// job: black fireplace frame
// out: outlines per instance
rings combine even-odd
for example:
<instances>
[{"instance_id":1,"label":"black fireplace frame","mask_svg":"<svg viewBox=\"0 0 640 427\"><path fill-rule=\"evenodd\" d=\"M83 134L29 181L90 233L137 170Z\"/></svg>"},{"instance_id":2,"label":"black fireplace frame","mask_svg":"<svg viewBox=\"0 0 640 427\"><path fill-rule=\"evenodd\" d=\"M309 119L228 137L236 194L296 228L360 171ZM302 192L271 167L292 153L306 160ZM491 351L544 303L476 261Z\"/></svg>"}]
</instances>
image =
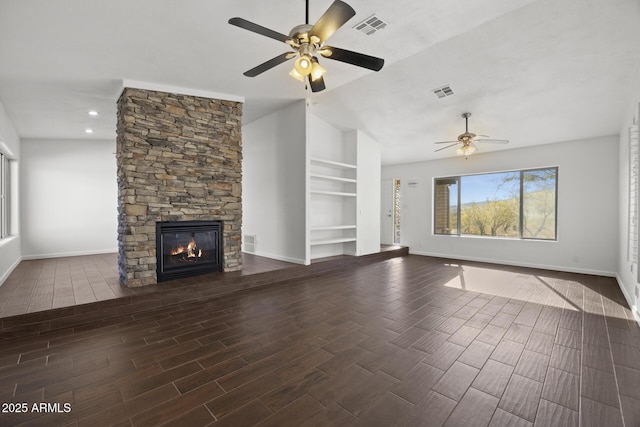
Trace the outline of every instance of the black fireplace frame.
<instances>
[{"instance_id":1,"label":"black fireplace frame","mask_svg":"<svg viewBox=\"0 0 640 427\"><path fill-rule=\"evenodd\" d=\"M224 248L223 241L223 232L224 228L223 221L162 221L156 223L156 245L157 279L158 282L199 275L214 272L219 272L223 271ZM170 232L197 232L200 231L216 231L218 237L216 243L217 247L217 251L214 263L210 263L165 271L164 267L162 234Z\"/></svg>"}]
</instances>

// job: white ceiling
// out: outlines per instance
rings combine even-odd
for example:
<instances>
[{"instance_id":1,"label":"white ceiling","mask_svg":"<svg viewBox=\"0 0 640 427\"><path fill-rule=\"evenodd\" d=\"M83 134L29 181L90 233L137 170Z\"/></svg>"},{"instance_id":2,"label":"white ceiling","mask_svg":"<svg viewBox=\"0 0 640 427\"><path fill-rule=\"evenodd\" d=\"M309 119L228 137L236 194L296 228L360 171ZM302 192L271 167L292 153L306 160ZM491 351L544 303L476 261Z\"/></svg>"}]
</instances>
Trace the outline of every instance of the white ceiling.
<instances>
[{"instance_id":1,"label":"white ceiling","mask_svg":"<svg viewBox=\"0 0 640 427\"><path fill-rule=\"evenodd\" d=\"M639 0L401 0L346 0L358 13L328 41L331 45L385 58L385 67L378 73L322 58L327 90L317 94L306 93L302 84L287 75L291 62L251 79L241 73L289 49L286 44L228 25L228 18L239 16L282 33L304 22L304 0L251 1L247 0L0 0L0 99L22 138L115 139L115 103L124 79L244 96L245 124L296 100L309 97L315 114L341 129L360 128L382 143L384 165L454 156L455 149L434 153L433 141L452 140L465 129L460 113L471 110L470 131L512 141L507 145L482 145L481 150L507 149L618 133L632 77L640 56L640 4ZM351 28L373 13L390 22L388 28L370 37ZM329 7L333 0L310 0L310 19L312 23ZM456 95L438 100L430 90L445 84L450 84ZM95 108L102 114L95 119L86 113ZM83 131L90 126L96 132L88 137Z\"/></svg>"}]
</instances>

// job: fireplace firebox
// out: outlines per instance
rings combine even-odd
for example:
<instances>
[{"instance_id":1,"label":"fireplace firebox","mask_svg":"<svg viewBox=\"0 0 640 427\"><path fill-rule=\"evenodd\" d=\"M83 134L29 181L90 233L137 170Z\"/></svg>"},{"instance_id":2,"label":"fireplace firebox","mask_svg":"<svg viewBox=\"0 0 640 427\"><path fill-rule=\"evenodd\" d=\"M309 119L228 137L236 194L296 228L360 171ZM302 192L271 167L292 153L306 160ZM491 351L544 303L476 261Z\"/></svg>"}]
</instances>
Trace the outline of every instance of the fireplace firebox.
<instances>
[{"instance_id":1,"label":"fireplace firebox","mask_svg":"<svg viewBox=\"0 0 640 427\"><path fill-rule=\"evenodd\" d=\"M159 282L174 279L187 277L211 272L222 271L223 267L223 225L222 221L180 221L176 222L156 222L156 231L157 278Z\"/></svg>"}]
</instances>

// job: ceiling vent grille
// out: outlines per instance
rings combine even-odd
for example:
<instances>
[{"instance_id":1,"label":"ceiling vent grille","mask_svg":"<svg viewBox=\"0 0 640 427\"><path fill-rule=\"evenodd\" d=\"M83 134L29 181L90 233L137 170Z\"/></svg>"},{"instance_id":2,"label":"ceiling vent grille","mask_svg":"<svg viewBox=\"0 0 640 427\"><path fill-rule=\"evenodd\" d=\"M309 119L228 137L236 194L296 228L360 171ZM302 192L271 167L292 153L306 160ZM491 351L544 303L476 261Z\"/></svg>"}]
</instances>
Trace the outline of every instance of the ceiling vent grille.
<instances>
[{"instance_id":1,"label":"ceiling vent grille","mask_svg":"<svg viewBox=\"0 0 640 427\"><path fill-rule=\"evenodd\" d=\"M367 35L372 35L377 32L385 28L389 23L373 14L359 23L354 26L353 28Z\"/></svg>"},{"instance_id":2,"label":"ceiling vent grille","mask_svg":"<svg viewBox=\"0 0 640 427\"><path fill-rule=\"evenodd\" d=\"M432 91L438 98L442 98L453 95L454 93L449 85L445 85L445 86L440 87L433 90Z\"/></svg>"}]
</instances>

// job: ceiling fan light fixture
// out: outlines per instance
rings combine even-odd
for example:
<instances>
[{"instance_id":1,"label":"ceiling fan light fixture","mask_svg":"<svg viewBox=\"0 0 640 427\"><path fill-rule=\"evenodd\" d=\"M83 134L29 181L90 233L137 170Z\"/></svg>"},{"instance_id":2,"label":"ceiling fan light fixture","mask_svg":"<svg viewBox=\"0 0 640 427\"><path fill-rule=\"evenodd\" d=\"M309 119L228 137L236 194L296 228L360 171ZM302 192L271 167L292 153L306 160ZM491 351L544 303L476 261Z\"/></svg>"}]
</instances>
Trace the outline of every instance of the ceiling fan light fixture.
<instances>
[{"instance_id":1,"label":"ceiling fan light fixture","mask_svg":"<svg viewBox=\"0 0 640 427\"><path fill-rule=\"evenodd\" d=\"M296 61L294 65L294 69L300 74L304 76L309 75L312 71L312 61L310 56L306 54L302 54Z\"/></svg>"},{"instance_id":2,"label":"ceiling fan light fixture","mask_svg":"<svg viewBox=\"0 0 640 427\"><path fill-rule=\"evenodd\" d=\"M321 67L316 57L312 57L312 65L311 70L310 77L312 81L316 81L318 79L322 78L326 71L323 67Z\"/></svg>"},{"instance_id":3,"label":"ceiling fan light fixture","mask_svg":"<svg viewBox=\"0 0 640 427\"><path fill-rule=\"evenodd\" d=\"M468 144L469 145L464 145L456 150L456 154L459 155L464 155L465 157L472 154L476 151L476 147L474 145Z\"/></svg>"},{"instance_id":4,"label":"ceiling fan light fixture","mask_svg":"<svg viewBox=\"0 0 640 427\"><path fill-rule=\"evenodd\" d=\"M289 73L290 76L302 82L304 82L304 75L300 74L294 67Z\"/></svg>"},{"instance_id":5,"label":"ceiling fan light fixture","mask_svg":"<svg viewBox=\"0 0 640 427\"><path fill-rule=\"evenodd\" d=\"M436 152L457 146L456 153L458 155L463 155L466 157L475 152L478 148L472 143L486 143L507 144L509 140L491 139L485 135L480 135L469 131L468 124L468 119L472 113L466 112L461 115L465 120L465 132L459 135L456 141L447 141L435 142L435 144L450 144L450 145L434 150ZM481 138L488 138L486 139L479 139Z\"/></svg>"}]
</instances>

